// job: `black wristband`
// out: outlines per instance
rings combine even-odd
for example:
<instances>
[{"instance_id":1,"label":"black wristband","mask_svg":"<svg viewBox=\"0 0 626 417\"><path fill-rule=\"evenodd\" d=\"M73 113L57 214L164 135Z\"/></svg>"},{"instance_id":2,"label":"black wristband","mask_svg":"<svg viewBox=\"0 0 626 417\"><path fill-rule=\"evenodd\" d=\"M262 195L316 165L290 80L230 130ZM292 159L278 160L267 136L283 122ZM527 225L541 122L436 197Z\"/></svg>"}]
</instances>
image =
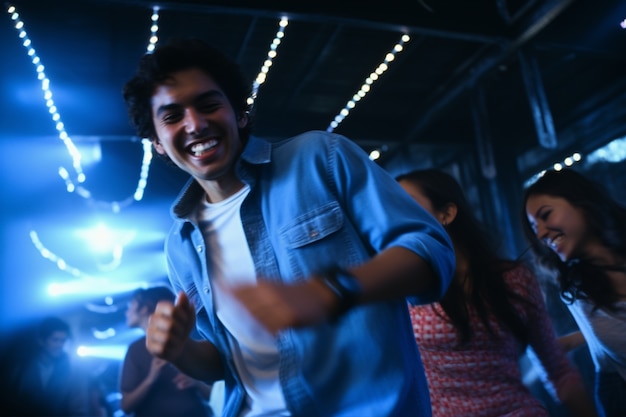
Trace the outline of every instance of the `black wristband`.
<instances>
[{"instance_id":1,"label":"black wristband","mask_svg":"<svg viewBox=\"0 0 626 417\"><path fill-rule=\"evenodd\" d=\"M362 291L361 283L349 272L341 268L333 268L335 269L328 270L319 277L322 282L328 288L338 297L338 306L332 317L334 318L338 318L352 308L357 303Z\"/></svg>"}]
</instances>

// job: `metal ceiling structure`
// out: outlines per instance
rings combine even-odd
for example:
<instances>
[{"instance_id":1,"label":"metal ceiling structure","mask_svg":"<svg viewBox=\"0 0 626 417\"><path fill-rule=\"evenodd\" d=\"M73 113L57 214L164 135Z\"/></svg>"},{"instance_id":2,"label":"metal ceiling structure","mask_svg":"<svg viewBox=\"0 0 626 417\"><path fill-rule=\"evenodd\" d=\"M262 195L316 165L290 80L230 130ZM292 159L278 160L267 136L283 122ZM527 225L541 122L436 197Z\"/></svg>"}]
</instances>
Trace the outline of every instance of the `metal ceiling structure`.
<instances>
[{"instance_id":1,"label":"metal ceiling structure","mask_svg":"<svg viewBox=\"0 0 626 417\"><path fill-rule=\"evenodd\" d=\"M25 1L17 4L55 87L66 95L56 97L67 127L76 136L116 138L133 134L126 120L119 92L147 44L152 6L160 6L160 39L186 35L200 36L215 44L238 61L252 82L263 63L280 18L286 15L290 22L267 80L259 92L255 134L269 138L282 138L310 129L325 129L404 33L412 38L363 100L336 130L368 149L381 148L401 151L411 144L457 147L474 146L475 121L472 111L476 90L482 90L494 140L506 140L519 154L538 145L553 146L558 132L582 117L600 100L604 102L620 95L624 84L624 32L618 24L626 12L622 1L542 0L498 0L469 2L454 0L363 2L356 6L347 3L324 1L313 2L195 1L170 2L93 0L52 2ZM34 82L32 69L8 23L4 25L2 38L7 59L4 66L4 103L13 103L4 113L8 122L2 129L2 135L35 136L55 134L37 99L15 104L16 88ZM538 111L542 113L538 122L532 115Z\"/></svg>"}]
</instances>

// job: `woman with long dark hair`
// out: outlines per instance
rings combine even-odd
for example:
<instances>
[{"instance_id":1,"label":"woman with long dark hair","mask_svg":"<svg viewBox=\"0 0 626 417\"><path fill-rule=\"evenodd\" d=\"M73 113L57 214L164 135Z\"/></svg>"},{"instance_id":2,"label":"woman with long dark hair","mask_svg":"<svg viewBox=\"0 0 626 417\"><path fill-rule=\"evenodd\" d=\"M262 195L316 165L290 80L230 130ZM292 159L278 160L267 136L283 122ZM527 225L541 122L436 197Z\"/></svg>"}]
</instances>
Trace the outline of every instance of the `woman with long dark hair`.
<instances>
[{"instance_id":1,"label":"woman with long dark hair","mask_svg":"<svg viewBox=\"0 0 626 417\"><path fill-rule=\"evenodd\" d=\"M571 169L548 171L525 190L523 218L524 229L539 263L555 273L560 288L561 296L575 319L588 347L595 366L596 374L595 394L597 406L602 417L626 416L626 208L618 203L608 192L604 186Z\"/></svg>"},{"instance_id":2,"label":"woman with long dark hair","mask_svg":"<svg viewBox=\"0 0 626 417\"><path fill-rule=\"evenodd\" d=\"M523 383L519 360L530 344L547 373L549 391L576 416L592 416L596 415L579 373L559 346L536 277L521 262L505 259L498 255L491 235L476 217L459 184L453 177L439 170L419 170L397 177L399 184L444 226L454 245L456 256L456 268L453 280L447 292L440 302L429 305L409 306L415 334L426 371L434 417L472 416L549 416L546 408Z\"/></svg>"}]
</instances>

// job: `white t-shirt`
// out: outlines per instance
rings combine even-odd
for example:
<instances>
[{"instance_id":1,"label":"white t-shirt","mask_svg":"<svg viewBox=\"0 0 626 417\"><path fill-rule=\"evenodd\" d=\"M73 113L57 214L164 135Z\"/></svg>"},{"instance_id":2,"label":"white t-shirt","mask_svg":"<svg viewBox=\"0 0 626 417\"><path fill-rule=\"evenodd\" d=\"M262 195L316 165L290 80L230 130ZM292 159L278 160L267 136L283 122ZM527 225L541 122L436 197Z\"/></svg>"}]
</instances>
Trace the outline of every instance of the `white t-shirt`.
<instances>
[{"instance_id":1,"label":"white t-shirt","mask_svg":"<svg viewBox=\"0 0 626 417\"><path fill-rule=\"evenodd\" d=\"M597 371L618 372L626 381L626 301L617 302L618 311L612 312L605 309L598 309L593 312L593 303L583 300L577 300L572 304L567 304L586 341Z\"/></svg>"},{"instance_id":2,"label":"white t-shirt","mask_svg":"<svg viewBox=\"0 0 626 417\"><path fill-rule=\"evenodd\" d=\"M208 203L205 198L197 208L196 216L207 246L207 259L217 316L228 331L230 345L235 365L247 393L247 408L241 413L241 417L282 416L291 415L286 408L278 376L279 358L275 337L268 332L237 303L223 288L229 286L256 282L255 268L242 225L240 214L240 206L251 189L246 185L234 195L217 203Z\"/></svg>"}]
</instances>

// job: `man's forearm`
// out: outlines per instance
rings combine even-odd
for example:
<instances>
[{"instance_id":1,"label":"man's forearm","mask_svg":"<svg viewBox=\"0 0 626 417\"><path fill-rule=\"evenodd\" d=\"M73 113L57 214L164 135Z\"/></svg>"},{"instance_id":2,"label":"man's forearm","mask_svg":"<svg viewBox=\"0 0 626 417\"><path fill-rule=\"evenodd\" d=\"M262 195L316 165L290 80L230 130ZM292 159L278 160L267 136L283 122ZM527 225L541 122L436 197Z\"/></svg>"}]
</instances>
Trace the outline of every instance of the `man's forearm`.
<instances>
[{"instance_id":1,"label":"man's forearm","mask_svg":"<svg viewBox=\"0 0 626 417\"><path fill-rule=\"evenodd\" d=\"M425 260L407 249L399 247L393 247L379 254L366 263L350 270L359 280L363 288L363 292L360 301L362 303L390 300L433 291L439 286L439 279Z\"/></svg>"}]
</instances>

